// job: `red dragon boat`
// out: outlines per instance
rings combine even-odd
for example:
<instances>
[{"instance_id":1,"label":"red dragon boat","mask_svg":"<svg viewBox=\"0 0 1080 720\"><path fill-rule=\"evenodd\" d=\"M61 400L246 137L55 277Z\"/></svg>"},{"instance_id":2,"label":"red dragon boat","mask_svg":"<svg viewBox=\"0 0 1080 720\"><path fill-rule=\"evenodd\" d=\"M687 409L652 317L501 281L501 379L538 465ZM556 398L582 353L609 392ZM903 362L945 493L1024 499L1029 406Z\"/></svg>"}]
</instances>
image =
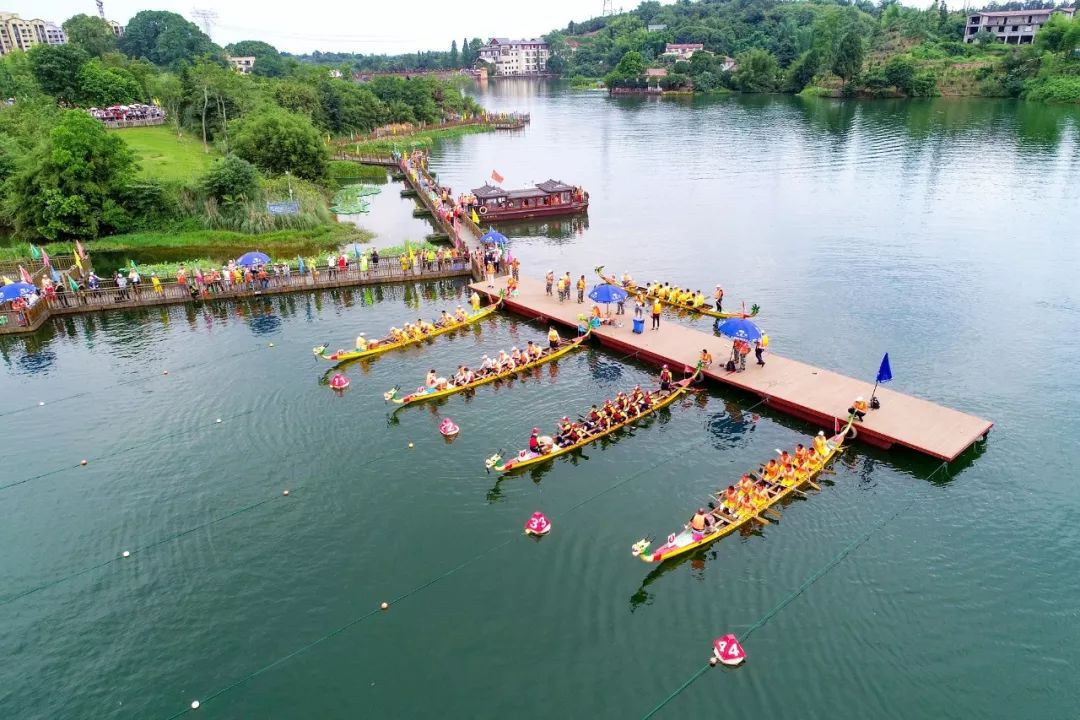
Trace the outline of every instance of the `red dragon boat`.
<instances>
[{"instance_id":1,"label":"red dragon boat","mask_svg":"<svg viewBox=\"0 0 1080 720\"><path fill-rule=\"evenodd\" d=\"M538 217L577 214L587 211L590 195L582 188L569 185L557 180L550 179L527 189L508 191L500 187L486 184L482 187L473 189L472 193L476 199L475 210L483 222L526 219Z\"/></svg>"}]
</instances>

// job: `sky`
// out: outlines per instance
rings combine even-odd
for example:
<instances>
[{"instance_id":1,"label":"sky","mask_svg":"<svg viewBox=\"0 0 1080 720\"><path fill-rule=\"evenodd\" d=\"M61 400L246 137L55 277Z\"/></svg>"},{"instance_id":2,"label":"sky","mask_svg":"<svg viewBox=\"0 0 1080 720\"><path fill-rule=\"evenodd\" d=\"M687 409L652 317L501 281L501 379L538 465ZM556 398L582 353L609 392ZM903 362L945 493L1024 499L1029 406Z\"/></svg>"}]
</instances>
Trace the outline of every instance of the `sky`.
<instances>
[{"instance_id":1,"label":"sky","mask_svg":"<svg viewBox=\"0 0 1080 720\"><path fill-rule=\"evenodd\" d=\"M105 0L105 17L125 24L134 13L146 9L173 11L195 22L193 8L213 8L219 16L210 34L219 46L246 39L267 41L279 49L299 54L312 50L392 54L422 50L448 49L453 39L460 44L463 37L536 37L566 25L570 20L582 20L602 14L604 0L544 0L540 3L515 0L469 0L454 2L427 0L360 0L356 2L321 0L287 3L276 0L232 0L222 3L192 0ZM77 13L96 14L95 0L1 0L1 9L29 18L37 17L59 23ZM638 5L638 1L622 3L627 11ZM619 0L614 1L616 11L620 6Z\"/></svg>"}]
</instances>

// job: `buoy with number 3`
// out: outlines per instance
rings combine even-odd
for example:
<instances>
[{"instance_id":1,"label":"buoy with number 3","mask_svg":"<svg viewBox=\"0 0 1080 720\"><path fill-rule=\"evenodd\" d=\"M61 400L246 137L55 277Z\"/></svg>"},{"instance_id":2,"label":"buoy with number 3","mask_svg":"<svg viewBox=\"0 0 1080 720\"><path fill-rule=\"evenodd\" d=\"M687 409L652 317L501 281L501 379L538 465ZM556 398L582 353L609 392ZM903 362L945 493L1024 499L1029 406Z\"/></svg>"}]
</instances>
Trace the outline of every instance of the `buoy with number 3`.
<instances>
[{"instance_id":1,"label":"buoy with number 3","mask_svg":"<svg viewBox=\"0 0 1080 720\"><path fill-rule=\"evenodd\" d=\"M715 658L725 665L732 666L740 665L745 659L745 653L734 634L728 634L713 640L713 651Z\"/></svg>"},{"instance_id":2,"label":"buoy with number 3","mask_svg":"<svg viewBox=\"0 0 1080 720\"><path fill-rule=\"evenodd\" d=\"M550 532L551 528L551 524L542 512L536 511L525 524L525 534L535 536L543 536Z\"/></svg>"}]
</instances>

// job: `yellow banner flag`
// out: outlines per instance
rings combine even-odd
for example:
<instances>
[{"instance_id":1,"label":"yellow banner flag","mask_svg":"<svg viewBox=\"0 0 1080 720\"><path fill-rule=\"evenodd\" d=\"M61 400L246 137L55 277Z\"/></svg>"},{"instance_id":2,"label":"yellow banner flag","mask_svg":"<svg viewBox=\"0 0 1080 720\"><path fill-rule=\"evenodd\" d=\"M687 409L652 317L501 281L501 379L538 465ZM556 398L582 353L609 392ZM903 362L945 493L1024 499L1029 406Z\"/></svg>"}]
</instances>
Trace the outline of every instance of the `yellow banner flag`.
<instances>
[{"instance_id":1,"label":"yellow banner flag","mask_svg":"<svg viewBox=\"0 0 1080 720\"><path fill-rule=\"evenodd\" d=\"M75 264L79 269L82 273L84 269L80 258L77 252L74 255L74 260Z\"/></svg>"},{"instance_id":2,"label":"yellow banner flag","mask_svg":"<svg viewBox=\"0 0 1080 720\"><path fill-rule=\"evenodd\" d=\"M471 211L471 215L470 218L474 224L479 225L479 218L477 214L475 209Z\"/></svg>"}]
</instances>

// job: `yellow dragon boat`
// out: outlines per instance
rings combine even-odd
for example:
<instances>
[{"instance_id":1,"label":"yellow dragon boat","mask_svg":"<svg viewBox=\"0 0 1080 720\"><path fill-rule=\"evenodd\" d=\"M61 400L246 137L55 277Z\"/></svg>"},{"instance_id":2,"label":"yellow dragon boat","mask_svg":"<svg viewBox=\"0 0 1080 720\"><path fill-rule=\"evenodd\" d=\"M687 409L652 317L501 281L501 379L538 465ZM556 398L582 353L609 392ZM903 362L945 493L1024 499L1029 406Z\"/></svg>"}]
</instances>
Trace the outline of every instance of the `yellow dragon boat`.
<instances>
[{"instance_id":1,"label":"yellow dragon boat","mask_svg":"<svg viewBox=\"0 0 1080 720\"><path fill-rule=\"evenodd\" d=\"M715 310L713 305L707 303L699 307L695 307L691 304L675 302L661 299L662 304L671 307L697 313L711 317L722 319L741 317L754 317L758 315L760 309L757 304L753 304L749 312L737 311L739 312L719 311ZM646 291L646 287L633 283L625 285L612 276L602 274L605 266L601 265L595 268L597 275L606 283L624 288L632 293L640 293L651 299L656 295L649 295Z\"/></svg>"},{"instance_id":2,"label":"yellow dragon boat","mask_svg":"<svg viewBox=\"0 0 1080 720\"><path fill-rule=\"evenodd\" d=\"M467 317L464 321L456 322L443 326L436 326L435 330L417 337L412 337L399 341L393 341L385 338L378 341L375 347L364 350L339 350L333 353L326 353L326 345L318 346L313 348L313 353L317 356L329 361L340 362L372 357L393 350L402 348L421 343L425 340L462 328L490 316L498 308L502 301L500 297L498 301Z\"/></svg>"},{"instance_id":3,"label":"yellow dragon boat","mask_svg":"<svg viewBox=\"0 0 1080 720\"><path fill-rule=\"evenodd\" d=\"M659 390L651 391L654 396L653 404L636 414L630 416L625 420L597 433L590 434L575 443L564 446L556 446L547 453L534 453L526 448L505 462L499 453L494 454L485 461L486 469L504 473L547 461L585 446L669 405L687 392L690 384L700 375L700 363L692 375L680 381L671 383L670 389L666 392Z\"/></svg>"},{"instance_id":4,"label":"yellow dragon boat","mask_svg":"<svg viewBox=\"0 0 1080 720\"><path fill-rule=\"evenodd\" d=\"M849 419L847 426L839 433L832 436L827 442L828 449L818 469L800 481L795 481L789 487L779 483L768 483L769 501L765 506L754 512L733 516L724 512L718 504L710 503L711 524L702 533L687 527L668 536L666 543L650 552L651 538L644 538L632 545L631 554L647 563L660 563L703 547L731 534L752 521L767 523L762 517L763 513L792 494L800 491L802 486L811 485L814 478L822 472L831 460L838 456L843 448L843 442L850 429L853 420Z\"/></svg>"},{"instance_id":5,"label":"yellow dragon boat","mask_svg":"<svg viewBox=\"0 0 1080 720\"><path fill-rule=\"evenodd\" d=\"M459 386L453 385L444 390L430 390L426 388L421 388L414 392L400 397L396 396L400 388L396 387L384 393L384 400L398 405L395 411L408 405L441 398L469 390L494 381L511 377L554 360L565 355L579 347L585 342L589 335L589 330L585 333L571 340L563 340L558 348L544 348L543 353L540 357L523 365L501 372L494 372L478 378L471 382Z\"/></svg>"}]
</instances>

